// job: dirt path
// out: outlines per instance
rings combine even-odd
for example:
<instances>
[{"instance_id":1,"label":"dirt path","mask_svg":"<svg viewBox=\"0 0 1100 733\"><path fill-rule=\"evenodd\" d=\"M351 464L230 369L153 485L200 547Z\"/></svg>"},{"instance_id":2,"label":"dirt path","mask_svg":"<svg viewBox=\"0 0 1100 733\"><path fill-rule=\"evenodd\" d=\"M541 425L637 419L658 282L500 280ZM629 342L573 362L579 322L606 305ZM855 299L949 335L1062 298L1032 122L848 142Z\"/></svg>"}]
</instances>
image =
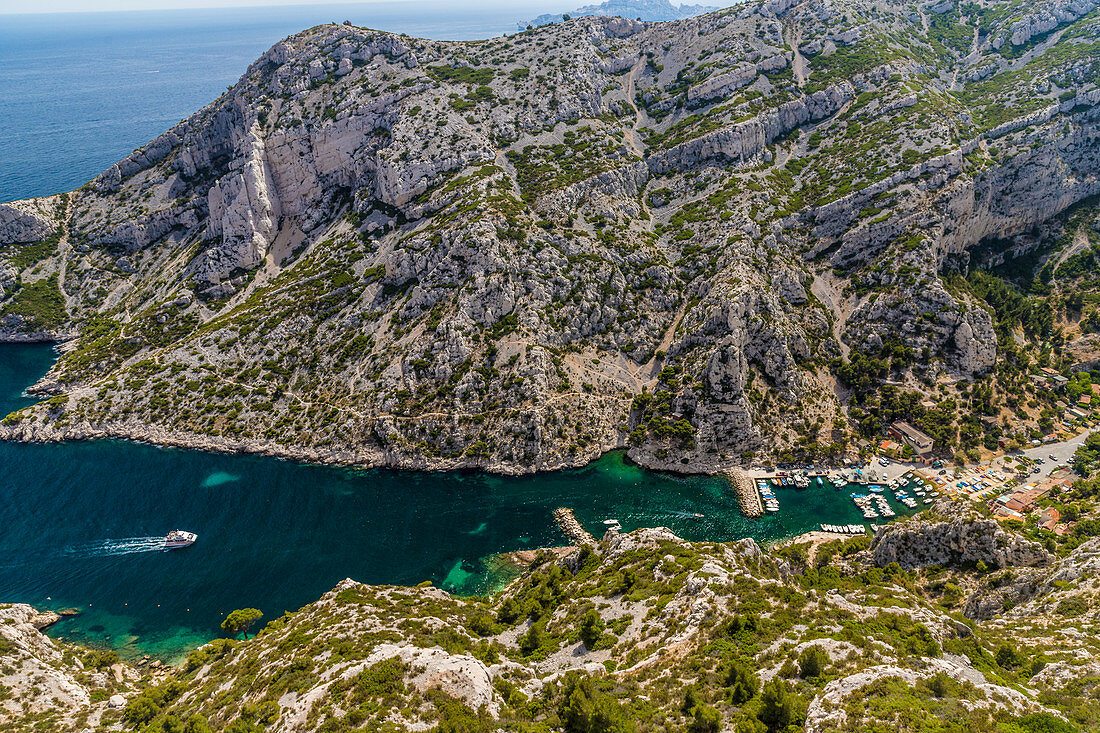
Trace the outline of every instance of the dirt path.
<instances>
[{"instance_id":1,"label":"dirt path","mask_svg":"<svg viewBox=\"0 0 1100 733\"><path fill-rule=\"evenodd\" d=\"M785 42L789 45L792 51L792 69L797 83L800 88L805 86L807 76L806 67L806 61L800 52L799 48L801 43L802 33L801 26L796 24L786 26L784 34L785 38Z\"/></svg>"},{"instance_id":2,"label":"dirt path","mask_svg":"<svg viewBox=\"0 0 1100 733\"><path fill-rule=\"evenodd\" d=\"M631 128L624 132L624 141L641 159L645 158L642 142L638 130L643 125L642 113L635 103L635 78L638 72L644 67L645 60L642 56L634 65L627 76L624 88L627 103L635 113L635 119Z\"/></svg>"},{"instance_id":3,"label":"dirt path","mask_svg":"<svg viewBox=\"0 0 1100 733\"><path fill-rule=\"evenodd\" d=\"M647 362L632 370L631 374L637 383L645 384L652 381L653 370L656 368L658 359L655 352L667 352L674 339L676 330L680 324L686 312L686 302L680 306L680 307L665 332L655 351L654 356ZM649 379L639 376L647 371L651 375Z\"/></svg>"},{"instance_id":4,"label":"dirt path","mask_svg":"<svg viewBox=\"0 0 1100 733\"><path fill-rule=\"evenodd\" d=\"M841 338L845 328L847 320L851 313L850 307L845 303L846 299L842 292L838 292L836 285L832 280L832 274L826 271L816 274L810 288L814 296L818 298L833 316L834 322L834 333L842 354L846 360L849 356L849 347Z\"/></svg>"},{"instance_id":5,"label":"dirt path","mask_svg":"<svg viewBox=\"0 0 1100 733\"><path fill-rule=\"evenodd\" d=\"M1074 233L1071 244L1061 252L1056 254L1050 261L1054 269L1061 265L1066 259L1087 249L1090 245L1089 239L1086 231L1082 228L1078 228Z\"/></svg>"}]
</instances>

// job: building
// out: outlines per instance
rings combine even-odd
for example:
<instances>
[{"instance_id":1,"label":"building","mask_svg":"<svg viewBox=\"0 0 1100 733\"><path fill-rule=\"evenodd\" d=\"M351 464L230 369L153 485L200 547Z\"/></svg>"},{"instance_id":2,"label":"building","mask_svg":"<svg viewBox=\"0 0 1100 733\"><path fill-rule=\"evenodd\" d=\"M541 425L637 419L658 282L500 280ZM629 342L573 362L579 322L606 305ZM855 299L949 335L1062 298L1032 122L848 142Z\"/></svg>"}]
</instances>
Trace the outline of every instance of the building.
<instances>
[{"instance_id":1,"label":"building","mask_svg":"<svg viewBox=\"0 0 1100 733\"><path fill-rule=\"evenodd\" d=\"M934 444L933 439L907 422L903 421L899 421L892 424L888 430L889 434L895 437L911 447L917 453L921 455L926 455L932 451Z\"/></svg>"},{"instance_id":2,"label":"building","mask_svg":"<svg viewBox=\"0 0 1100 733\"><path fill-rule=\"evenodd\" d=\"M1038 526L1048 531L1054 532L1061 519L1060 511L1052 507L1048 507L1040 512L1038 520Z\"/></svg>"}]
</instances>

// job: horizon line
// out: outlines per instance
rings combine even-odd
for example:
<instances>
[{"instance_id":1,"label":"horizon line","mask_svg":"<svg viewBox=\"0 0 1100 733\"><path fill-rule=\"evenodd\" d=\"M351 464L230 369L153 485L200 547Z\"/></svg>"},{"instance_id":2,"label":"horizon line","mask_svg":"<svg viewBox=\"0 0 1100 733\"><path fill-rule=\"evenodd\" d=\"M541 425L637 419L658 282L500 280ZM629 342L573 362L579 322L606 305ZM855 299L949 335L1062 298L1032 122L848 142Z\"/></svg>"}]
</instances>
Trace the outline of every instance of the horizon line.
<instances>
[{"instance_id":1,"label":"horizon line","mask_svg":"<svg viewBox=\"0 0 1100 733\"><path fill-rule=\"evenodd\" d=\"M447 0L323 0L319 2L312 2L300 0L257 0L253 3L246 0L236 0L231 4L221 4L213 0L200 1L196 3L187 3L181 0L179 5L89 9L38 9L26 11L19 8L7 9L0 7L0 16L23 16L96 15L157 12L172 12L202 10L240 10L270 8L316 8L363 5L402 5L429 4L454 6ZM517 3L506 0L483 0L477 3L479 9L496 6L504 9L516 7ZM536 2L529 3L533 9L558 2ZM474 10L472 6L466 9ZM564 0L557 1L565 4ZM721 2L729 0L717 0Z\"/></svg>"}]
</instances>

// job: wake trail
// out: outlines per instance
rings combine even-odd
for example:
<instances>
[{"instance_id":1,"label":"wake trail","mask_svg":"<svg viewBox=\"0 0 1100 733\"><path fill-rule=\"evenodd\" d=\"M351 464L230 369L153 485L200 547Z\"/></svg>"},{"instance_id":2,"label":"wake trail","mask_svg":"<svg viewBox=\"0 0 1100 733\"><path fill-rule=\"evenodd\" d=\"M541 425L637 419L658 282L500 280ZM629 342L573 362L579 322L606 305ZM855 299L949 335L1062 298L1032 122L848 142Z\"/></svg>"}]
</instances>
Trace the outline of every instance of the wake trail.
<instances>
[{"instance_id":1,"label":"wake trail","mask_svg":"<svg viewBox=\"0 0 1100 733\"><path fill-rule=\"evenodd\" d=\"M124 555L157 551L165 549L165 537L150 536L148 537L136 537L116 539L108 539L77 545L65 547L63 554L76 557L102 557Z\"/></svg>"}]
</instances>

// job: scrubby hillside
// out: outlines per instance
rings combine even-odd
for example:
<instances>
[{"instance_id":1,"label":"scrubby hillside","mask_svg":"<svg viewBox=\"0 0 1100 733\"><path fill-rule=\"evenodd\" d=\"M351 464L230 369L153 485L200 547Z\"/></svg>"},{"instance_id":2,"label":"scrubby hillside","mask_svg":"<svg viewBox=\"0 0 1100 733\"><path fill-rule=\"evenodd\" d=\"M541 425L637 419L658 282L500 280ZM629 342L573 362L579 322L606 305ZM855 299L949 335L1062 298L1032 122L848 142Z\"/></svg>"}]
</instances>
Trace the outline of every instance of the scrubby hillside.
<instances>
[{"instance_id":1,"label":"scrubby hillside","mask_svg":"<svg viewBox=\"0 0 1100 733\"><path fill-rule=\"evenodd\" d=\"M898 415L926 425L945 451L998 439L953 411L972 397L955 383L987 379L994 400L972 395L996 413L1007 388L1030 400L1025 371L1061 318L1060 284L1079 278L1097 213L1098 19L1095 0L994 1L924 4L861 0L769 0L664 24L584 17L503 38L467 43L425 41L348 26L315 27L275 45L222 97L69 195L0 206L0 327L5 338L73 338L39 390L53 399L5 420L4 437L21 439L109 436L377 465L476 466L512 473L579 464L616 445L645 465L699 471L737 463L756 453L834 455ZM975 252L991 267L1014 255L1030 255L1024 276L1049 264L1044 304L1020 303L967 271ZM887 380L937 400L942 415L912 401L882 409L866 395ZM1093 317L1079 302L1066 328ZM1061 368L1066 357L1057 350L1043 358Z\"/></svg>"},{"instance_id":2,"label":"scrubby hillside","mask_svg":"<svg viewBox=\"0 0 1100 733\"><path fill-rule=\"evenodd\" d=\"M497 598L457 598L435 588L372 587L346 580L314 604L272 621L254 639L216 641L193 652L172 678L125 690L126 707L97 711L101 724L127 730L332 731L679 731L996 731L1003 733L1100 730L1094 711L1099 692L1100 650L1096 634L1096 540L1082 545L1059 561L1024 540L940 504L931 518L895 524L871 544L866 537L818 545L810 556L802 543L765 553L751 539L732 544L686 543L662 528L608 535L594 550L548 552ZM902 568L895 562L877 566L883 546L911 546L915 534L959 551L959 562ZM67 721L87 713L89 700L105 699L104 680L83 679L85 689L59 702ZM1005 607L968 619L972 599L989 596L1004 589ZM1042 573L1028 594L1007 592L1031 572ZM997 558L1044 565L996 567ZM5 655L9 668L23 657Z\"/></svg>"}]
</instances>

